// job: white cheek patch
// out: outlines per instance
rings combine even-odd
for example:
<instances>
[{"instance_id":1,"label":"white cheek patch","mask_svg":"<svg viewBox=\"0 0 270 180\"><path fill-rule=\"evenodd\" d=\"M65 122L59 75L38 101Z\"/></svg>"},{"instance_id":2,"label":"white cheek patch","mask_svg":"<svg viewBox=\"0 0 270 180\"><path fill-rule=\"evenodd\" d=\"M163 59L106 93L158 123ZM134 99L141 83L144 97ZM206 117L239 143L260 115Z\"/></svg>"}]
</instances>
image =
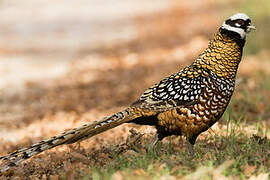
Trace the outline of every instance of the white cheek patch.
<instances>
[{"instance_id":1,"label":"white cheek patch","mask_svg":"<svg viewBox=\"0 0 270 180\"><path fill-rule=\"evenodd\" d=\"M231 31L238 33L241 37L241 39L244 39L246 36L246 31L245 33L244 29L236 27L233 27L229 25L225 24L225 22L224 22L221 28Z\"/></svg>"},{"instance_id":2,"label":"white cheek patch","mask_svg":"<svg viewBox=\"0 0 270 180\"><path fill-rule=\"evenodd\" d=\"M241 25L237 23L235 25L238 27L242 26Z\"/></svg>"}]
</instances>

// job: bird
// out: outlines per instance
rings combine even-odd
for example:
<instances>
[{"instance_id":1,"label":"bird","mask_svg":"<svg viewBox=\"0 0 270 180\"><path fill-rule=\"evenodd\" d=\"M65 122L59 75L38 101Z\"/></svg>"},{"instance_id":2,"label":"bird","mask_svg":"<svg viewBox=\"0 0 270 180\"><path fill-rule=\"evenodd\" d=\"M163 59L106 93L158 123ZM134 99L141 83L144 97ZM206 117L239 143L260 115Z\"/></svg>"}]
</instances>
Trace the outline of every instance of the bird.
<instances>
[{"instance_id":1,"label":"bird","mask_svg":"<svg viewBox=\"0 0 270 180\"><path fill-rule=\"evenodd\" d=\"M0 172L6 171L12 167L29 158L46 150L65 144L70 144L84 140L125 123L133 123L141 125L148 125L156 127L156 134L151 145L153 146L164 138L173 135L182 136L186 137L188 152L194 156L194 145L198 136L203 132L207 130L221 118L229 103L234 91L237 72L242 56L247 34L256 28L252 25L249 17L243 13L236 13L225 20L209 42L207 47L191 64L163 79L149 88L133 103L122 111L116 113L98 120L85 124L80 127L69 130L50 138L31 145L30 146L0 157Z\"/></svg>"}]
</instances>

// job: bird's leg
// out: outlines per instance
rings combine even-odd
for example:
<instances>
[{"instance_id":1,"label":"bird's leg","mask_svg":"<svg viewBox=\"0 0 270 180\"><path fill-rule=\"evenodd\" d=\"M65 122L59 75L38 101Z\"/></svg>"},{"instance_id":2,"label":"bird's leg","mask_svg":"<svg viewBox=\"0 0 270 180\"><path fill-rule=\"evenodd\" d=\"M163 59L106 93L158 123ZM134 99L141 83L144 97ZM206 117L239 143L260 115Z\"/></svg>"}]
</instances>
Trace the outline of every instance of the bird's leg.
<instances>
[{"instance_id":1,"label":"bird's leg","mask_svg":"<svg viewBox=\"0 0 270 180\"><path fill-rule=\"evenodd\" d=\"M155 136L151 144L150 145L151 148L155 148L153 147L160 141L167 136L168 136L164 131L162 128L157 128L157 131Z\"/></svg>"},{"instance_id":2,"label":"bird's leg","mask_svg":"<svg viewBox=\"0 0 270 180\"><path fill-rule=\"evenodd\" d=\"M181 135L179 139L179 143L182 147L183 145L183 137Z\"/></svg>"},{"instance_id":3,"label":"bird's leg","mask_svg":"<svg viewBox=\"0 0 270 180\"><path fill-rule=\"evenodd\" d=\"M194 145L192 145L188 140L187 143L187 149L189 153L190 156L193 157L194 157L195 153L194 149Z\"/></svg>"},{"instance_id":4,"label":"bird's leg","mask_svg":"<svg viewBox=\"0 0 270 180\"><path fill-rule=\"evenodd\" d=\"M186 148L187 146L187 151L188 151L190 156L193 157L195 156L194 145L196 141L197 136L192 135L194 136L190 137L187 137L187 143Z\"/></svg>"},{"instance_id":5,"label":"bird's leg","mask_svg":"<svg viewBox=\"0 0 270 180\"><path fill-rule=\"evenodd\" d=\"M152 149L159 141L161 141L165 136L166 138L166 136L162 134L157 132L150 146L151 146Z\"/></svg>"},{"instance_id":6,"label":"bird's leg","mask_svg":"<svg viewBox=\"0 0 270 180\"><path fill-rule=\"evenodd\" d=\"M150 146L152 148L156 145L159 140L158 134L159 133L155 134L154 138Z\"/></svg>"}]
</instances>

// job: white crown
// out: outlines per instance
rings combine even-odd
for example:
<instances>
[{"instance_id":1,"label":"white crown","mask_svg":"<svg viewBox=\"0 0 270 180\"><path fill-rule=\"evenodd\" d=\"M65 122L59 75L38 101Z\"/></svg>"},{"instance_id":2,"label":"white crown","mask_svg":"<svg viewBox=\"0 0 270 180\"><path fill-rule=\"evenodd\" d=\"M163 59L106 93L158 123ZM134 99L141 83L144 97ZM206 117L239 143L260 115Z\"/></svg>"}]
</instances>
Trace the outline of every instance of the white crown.
<instances>
[{"instance_id":1,"label":"white crown","mask_svg":"<svg viewBox=\"0 0 270 180\"><path fill-rule=\"evenodd\" d=\"M234 20L239 19L247 20L250 19L246 14L242 13L239 13L235 14L228 19Z\"/></svg>"}]
</instances>

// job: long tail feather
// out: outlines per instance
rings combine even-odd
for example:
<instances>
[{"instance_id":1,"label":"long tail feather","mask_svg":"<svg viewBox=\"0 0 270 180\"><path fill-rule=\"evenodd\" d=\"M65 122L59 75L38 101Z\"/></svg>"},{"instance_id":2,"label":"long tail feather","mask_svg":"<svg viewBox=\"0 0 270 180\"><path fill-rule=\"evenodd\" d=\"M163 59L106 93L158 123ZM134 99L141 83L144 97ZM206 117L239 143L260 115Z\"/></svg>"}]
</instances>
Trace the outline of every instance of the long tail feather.
<instances>
[{"instance_id":1,"label":"long tail feather","mask_svg":"<svg viewBox=\"0 0 270 180\"><path fill-rule=\"evenodd\" d=\"M132 114L129 108L125 110L104 118L98 121L91 122L80 127L69 130L51 138L41 141L26 148L20 149L14 152L1 157L0 158L0 172L3 172L9 169L10 167L15 166L21 162L31 157L44 151L63 144L71 144L83 140L120 125L133 119L137 116Z\"/></svg>"}]
</instances>

